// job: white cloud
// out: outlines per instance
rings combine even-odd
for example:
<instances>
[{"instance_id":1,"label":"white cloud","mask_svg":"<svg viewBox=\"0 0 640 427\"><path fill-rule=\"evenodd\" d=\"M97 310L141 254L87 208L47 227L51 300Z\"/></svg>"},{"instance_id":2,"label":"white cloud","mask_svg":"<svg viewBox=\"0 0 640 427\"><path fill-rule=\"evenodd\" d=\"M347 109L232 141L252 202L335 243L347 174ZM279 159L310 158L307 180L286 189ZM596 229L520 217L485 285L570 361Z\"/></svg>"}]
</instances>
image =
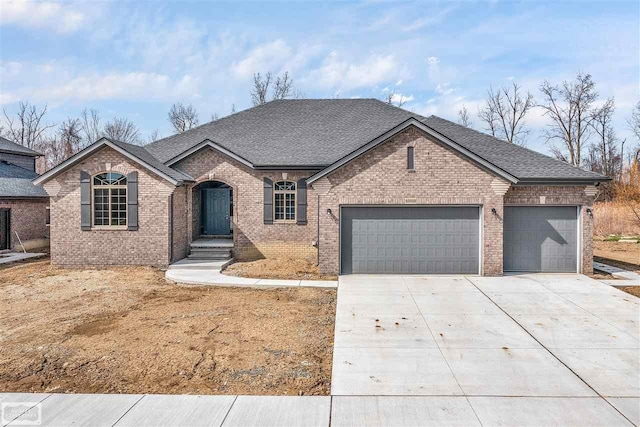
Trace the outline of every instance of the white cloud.
<instances>
[{"instance_id":1,"label":"white cloud","mask_svg":"<svg viewBox=\"0 0 640 427\"><path fill-rule=\"evenodd\" d=\"M114 72L105 74L94 74L77 77L66 82L48 82L49 86L25 88L17 93L7 93L1 98L3 103L13 102L18 99L30 99L54 103L58 103L70 100L91 101L104 100L164 99L168 100L181 99L187 99L197 93L197 81L188 74L179 79L172 79L166 75L153 73L137 72L122 73Z\"/></svg>"},{"instance_id":2,"label":"white cloud","mask_svg":"<svg viewBox=\"0 0 640 427\"><path fill-rule=\"evenodd\" d=\"M438 84L435 89L436 92L441 95L448 95L454 92L456 89L452 87L450 87L450 83L446 83Z\"/></svg>"},{"instance_id":3,"label":"white cloud","mask_svg":"<svg viewBox=\"0 0 640 427\"><path fill-rule=\"evenodd\" d=\"M403 82L403 80L401 79L396 82L396 86L400 86Z\"/></svg>"},{"instance_id":4,"label":"white cloud","mask_svg":"<svg viewBox=\"0 0 640 427\"><path fill-rule=\"evenodd\" d=\"M391 98L391 102L397 104L401 102L406 103L413 101L415 99L413 95L404 95L400 93L394 93Z\"/></svg>"},{"instance_id":5,"label":"white cloud","mask_svg":"<svg viewBox=\"0 0 640 427\"><path fill-rule=\"evenodd\" d=\"M240 78L252 77L254 73L271 71L280 72L282 67L292 56L292 49L283 40L279 39L272 42L260 45L250 51L248 55L240 61L233 63L232 68L233 74Z\"/></svg>"},{"instance_id":6,"label":"white cloud","mask_svg":"<svg viewBox=\"0 0 640 427\"><path fill-rule=\"evenodd\" d=\"M11 61L6 62L0 62L0 75L4 78L14 77L19 75L23 68L23 64L19 62Z\"/></svg>"},{"instance_id":7,"label":"white cloud","mask_svg":"<svg viewBox=\"0 0 640 427\"><path fill-rule=\"evenodd\" d=\"M316 85L326 88L336 88L346 91L353 89L370 86L374 86L390 79L398 73L398 65L395 59L392 55L383 56L377 55L370 55L359 63L353 63L340 59L339 55L333 50L325 59L322 66L310 72L307 78L310 84Z\"/></svg>"},{"instance_id":8,"label":"white cloud","mask_svg":"<svg viewBox=\"0 0 640 427\"><path fill-rule=\"evenodd\" d=\"M427 58L427 61L429 65L435 65L439 63L440 62L438 57L434 56L432 56Z\"/></svg>"},{"instance_id":9,"label":"white cloud","mask_svg":"<svg viewBox=\"0 0 640 427\"><path fill-rule=\"evenodd\" d=\"M57 2L37 2L29 0L13 0L11 1L3 1L0 10L0 24L13 24L27 27L51 29L60 33L70 33L79 29L86 22L86 15L69 4L64 4Z\"/></svg>"}]
</instances>

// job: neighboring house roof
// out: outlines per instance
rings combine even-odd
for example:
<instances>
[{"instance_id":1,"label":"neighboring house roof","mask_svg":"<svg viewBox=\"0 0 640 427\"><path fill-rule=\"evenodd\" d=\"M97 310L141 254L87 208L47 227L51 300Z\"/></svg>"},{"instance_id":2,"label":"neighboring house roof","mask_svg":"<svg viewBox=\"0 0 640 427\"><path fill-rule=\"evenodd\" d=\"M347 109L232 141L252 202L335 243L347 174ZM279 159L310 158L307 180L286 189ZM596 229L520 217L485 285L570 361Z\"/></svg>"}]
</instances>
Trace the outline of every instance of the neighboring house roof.
<instances>
[{"instance_id":1,"label":"neighboring house roof","mask_svg":"<svg viewBox=\"0 0 640 427\"><path fill-rule=\"evenodd\" d=\"M0 136L0 152L12 153L13 154L18 154L35 157L41 156L41 154L35 151Z\"/></svg>"},{"instance_id":2,"label":"neighboring house roof","mask_svg":"<svg viewBox=\"0 0 640 427\"><path fill-rule=\"evenodd\" d=\"M254 168L291 168L328 169L342 161L409 120L416 120L435 132L434 137L440 136L454 143L449 145L467 150L475 157L489 164L491 169L515 178L512 182L585 181L600 181L608 179L602 175L580 169L536 152L453 123L435 116L425 117L390 105L375 99L307 99L273 101L200 126L185 132L153 142L144 148L159 160L170 165L208 144Z\"/></svg>"},{"instance_id":3,"label":"neighboring house roof","mask_svg":"<svg viewBox=\"0 0 640 427\"><path fill-rule=\"evenodd\" d=\"M33 179L39 175L37 173L14 164L9 162L0 160L0 178L10 178Z\"/></svg>"},{"instance_id":4,"label":"neighboring house roof","mask_svg":"<svg viewBox=\"0 0 640 427\"><path fill-rule=\"evenodd\" d=\"M193 178L187 174L177 170L173 169L159 161L154 157L143 147L103 137L98 141L82 150L73 156L67 159L32 181L38 185L46 182L73 165L81 161L85 158L105 147L109 147L115 150L158 175L166 179L175 185L179 185L185 181L193 181Z\"/></svg>"},{"instance_id":5,"label":"neighboring house roof","mask_svg":"<svg viewBox=\"0 0 640 427\"><path fill-rule=\"evenodd\" d=\"M18 166L4 161L0 161L0 198L5 197L19 198L26 197L49 197L43 188L32 183L32 179L38 176L36 173Z\"/></svg>"}]
</instances>

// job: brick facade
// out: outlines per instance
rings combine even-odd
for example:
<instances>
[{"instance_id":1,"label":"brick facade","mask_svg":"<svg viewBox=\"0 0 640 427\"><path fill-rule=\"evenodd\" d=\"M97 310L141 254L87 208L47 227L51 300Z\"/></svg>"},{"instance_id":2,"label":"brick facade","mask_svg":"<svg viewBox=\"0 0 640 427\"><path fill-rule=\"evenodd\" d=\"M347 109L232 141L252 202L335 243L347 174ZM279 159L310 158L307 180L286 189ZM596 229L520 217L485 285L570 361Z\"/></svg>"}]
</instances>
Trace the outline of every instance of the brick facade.
<instances>
[{"instance_id":1,"label":"brick facade","mask_svg":"<svg viewBox=\"0 0 640 427\"><path fill-rule=\"evenodd\" d=\"M503 208L504 204L537 205L582 205L582 273L592 272L592 219L587 210L594 202L582 186L514 186L431 139L416 128L409 128L384 143L311 185L307 193L307 224L283 223L263 224L263 179L296 181L313 175L316 171L296 171L254 170L210 148L206 148L172 166L193 176L195 182L176 187L109 148L104 149L46 183L45 188L51 196L51 242L52 262L61 265L145 264L163 266L188 255L190 241L197 239L200 233L199 183L218 181L229 185L233 192L233 216L234 257L243 260L265 257L302 257L317 260L323 273L339 273L339 218L341 205L469 205L481 207L482 237L481 274L490 276L502 274L503 252ZM127 173L136 169L139 174L139 231L101 230L81 231L80 226L80 171L92 174L109 170ZM407 149L414 146L415 170L407 171Z\"/></svg>"},{"instance_id":2,"label":"brick facade","mask_svg":"<svg viewBox=\"0 0 640 427\"><path fill-rule=\"evenodd\" d=\"M51 259L54 264L66 266L107 265L151 265L166 266L169 262L170 197L175 187L163 179L151 173L110 148L104 148L97 153L70 168L43 185L50 196L51 206ZM81 230L80 206L80 172L85 171L92 175L102 172L111 171L127 174L133 170L138 170L138 204L139 226L138 231L96 229L85 231Z\"/></svg>"},{"instance_id":3,"label":"brick facade","mask_svg":"<svg viewBox=\"0 0 640 427\"><path fill-rule=\"evenodd\" d=\"M504 200L505 205L548 205L552 206L573 205L582 207L580 220L582 229L581 240L581 247L582 259L580 272L584 274L589 274L593 273L593 215L589 214L588 210L592 211L595 197L588 195L585 191L586 186L516 186L510 188L505 195Z\"/></svg>"},{"instance_id":4,"label":"brick facade","mask_svg":"<svg viewBox=\"0 0 640 427\"><path fill-rule=\"evenodd\" d=\"M187 185L183 185L174 189L172 201L172 223L173 227L172 244L172 252L170 258L172 262L185 258L188 254L188 232L189 224L188 211L186 208L188 201L188 193L189 189Z\"/></svg>"},{"instance_id":5,"label":"brick facade","mask_svg":"<svg viewBox=\"0 0 640 427\"><path fill-rule=\"evenodd\" d=\"M0 209L5 208L10 209L10 221L11 227L10 245L13 250L19 248L19 243L15 233L16 231L23 243L28 247L27 243L32 240L45 239L49 237L49 228L46 224L47 216L47 209L49 202L47 198L29 199L4 199L0 198Z\"/></svg>"},{"instance_id":6,"label":"brick facade","mask_svg":"<svg viewBox=\"0 0 640 427\"><path fill-rule=\"evenodd\" d=\"M317 260L317 250L313 243L317 238L317 197L312 189L308 189L307 198L307 224L283 223L263 224L263 178L267 177L275 181L286 179L292 181L311 176L315 171L289 171L289 172L253 170L231 158L210 148L204 149L175 165L176 169L186 172L197 181L189 186L188 196L191 200L187 204L190 234L189 241L199 238L200 199L198 184L208 181L218 181L229 185L233 191L233 208L232 223L234 242L234 257L245 260L266 257L302 257Z\"/></svg>"},{"instance_id":7,"label":"brick facade","mask_svg":"<svg viewBox=\"0 0 640 427\"><path fill-rule=\"evenodd\" d=\"M430 140L420 131L415 128L409 128L381 145L327 176L331 188L320 196L320 227L321 231L319 264L322 272L334 274L339 272L339 214L341 205L483 205L483 222L482 275L502 275L502 195L496 193L492 187L495 176L471 163L456 153ZM407 170L407 146L414 146L414 171ZM496 215L491 212L492 208L496 208ZM324 186L314 185L319 190Z\"/></svg>"}]
</instances>

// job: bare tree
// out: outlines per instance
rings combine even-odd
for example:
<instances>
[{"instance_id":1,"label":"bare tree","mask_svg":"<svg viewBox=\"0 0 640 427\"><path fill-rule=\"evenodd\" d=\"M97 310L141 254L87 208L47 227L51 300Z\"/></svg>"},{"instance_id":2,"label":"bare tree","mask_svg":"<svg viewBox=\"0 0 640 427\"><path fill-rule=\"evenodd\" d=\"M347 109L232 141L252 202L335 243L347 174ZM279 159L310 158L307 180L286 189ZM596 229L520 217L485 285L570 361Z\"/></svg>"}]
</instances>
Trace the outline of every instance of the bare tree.
<instances>
[{"instance_id":1,"label":"bare tree","mask_svg":"<svg viewBox=\"0 0 640 427\"><path fill-rule=\"evenodd\" d=\"M256 106L264 104L268 101L268 93L272 78L271 72L267 72L264 77L259 73L254 74L254 86L251 92L251 96L253 105Z\"/></svg>"},{"instance_id":2,"label":"bare tree","mask_svg":"<svg viewBox=\"0 0 640 427\"><path fill-rule=\"evenodd\" d=\"M552 85L546 80L542 85L540 89L544 97L544 103L539 106L545 110L544 114L552 120L546 132L546 137L548 144L552 141L560 141L560 146L551 145L551 150L557 158L579 167L582 162L582 151L586 144L592 130L591 123L594 117L593 112L593 105L598 96L591 75L579 73L573 82L564 81L561 86Z\"/></svg>"},{"instance_id":3,"label":"bare tree","mask_svg":"<svg viewBox=\"0 0 640 427\"><path fill-rule=\"evenodd\" d=\"M115 117L113 119L105 124L104 129L105 136L118 141L135 144L139 143L139 132L136 126L126 118L122 117L121 118Z\"/></svg>"},{"instance_id":4,"label":"bare tree","mask_svg":"<svg viewBox=\"0 0 640 427\"><path fill-rule=\"evenodd\" d=\"M473 123L470 116L469 112L465 105L463 105L461 109L458 112L458 123L463 126L470 128L474 127L473 126Z\"/></svg>"},{"instance_id":5,"label":"bare tree","mask_svg":"<svg viewBox=\"0 0 640 427\"><path fill-rule=\"evenodd\" d=\"M199 122L197 110L191 105L185 106L181 103L174 103L171 107L168 114L168 119L176 131L176 132L181 133L198 125Z\"/></svg>"},{"instance_id":6,"label":"bare tree","mask_svg":"<svg viewBox=\"0 0 640 427\"><path fill-rule=\"evenodd\" d=\"M4 133L9 139L32 150L42 142L47 131L55 126L54 124L48 125L44 124L44 117L47 112L47 106L39 110L36 105L32 105L28 101L24 102L20 102L16 116L11 118L3 108L3 112L5 121L3 125Z\"/></svg>"},{"instance_id":7,"label":"bare tree","mask_svg":"<svg viewBox=\"0 0 640 427\"><path fill-rule=\"evenodd\" d=\"M158 130L156 129L149 135L148 139L148 143L151 143L158 140L162 138L162 137Z\"/></svg>"},{"instance_id":8,"label":"bare tree","mask_svg":"<svg viewBox=\"0 0 640 427\"><path fill-rule=\"evenodd\" d=\"M633 109L631 116L628 121L628 124L631 130L638 141L639 142L634 151L633 156L636 162L640 162L640 103L639 101Z\"/></svg>"},{"instance_id":9,"label":"bare tree","mask_svg":"<svg viewBox=\"0 0 640 427\"><path fill-rule=\"evenodd\" d=\"M211 116L211 120L212 122L215 121L219 120L219 118L220 118L218 113L216 112L214 112Z\"/></svg>"},{"instance_id":10,"label":"bare tree","mask_svg":"<svg viewBox=\"0 0 640 427\"><path fill-rule=\"evenodd\" d=\"M251 93L252 102L254 106L262 105L270 100L274 100L294 98L300 98L304 96L301 92L294 88L292 80L287 70L282 75L274 77L271 72L267 72L264 76L259 73L254 74L254 84ZM272 95L269 97L270 90Z\"/></svg>"},{"instance_id":11,"label":"bare tree","mask_svg":"<svg viewBox=\"0 0 640 427\"><path fill-rule=\"evenodd\" d=\"M291 97L293 94L293 82L289 75L287 70L283 75L277 77L274 85L273 94L273 99L285 99Z\"/></svg>"},{"instance_id":12,"label":"bare tree","mask_svg":"<svg viewBox=\"0 0 640 427\"><path fill-rule=\"evenodd\" d=\"M394 89L393 90L387 91L386 95L383 100L387 103L387 104L396 106L400 108L401 107L407 102L407 99L401 94L397 94Z\"/></svg>"},{"instance_id":13,"label":"bare tree","mask_svg":"<svg viewBox=\"0 0 640 427\"><path fill-rule=\"evenodd\" d=\"M94 109L87 110L85 107L81 114L82 129L84 140L84 145L87 146L94 143L98 140L104 135L104 131L102 127L100 116L98 110Z\"/></svg>"},{"instance_id":14,"label":"bare tree","mask_svg":"<svg viewBox=\"0 0 640 427\"><path fill-rule=\"evenodd\" d=\"M39 145L39 151L44 154L46 168L52 167L75 154L82 149L83 141L83 127L80 119L74 118L69 118L60 124L54 135L47 135Z\"/></svg>"},{"instance_id":15,"label":"bare tree","mask_svg":"<svg viewBox=\"0 0 640 427\"><path fill-rule=\"evenodd\" d=\"M618 141L614 129L612 125L613 115L615 111L615 103L613 98L609 98L603 105L592 112L591 126L597 136L597 139L590 148L590 156L588 160L590 169L608 176L617 178L620 171L622 160L618 148Z\"/></svg>"},{"instance_id":16,"label":"bare tree","mask_svg":"<svg viewBox=\"0 0 640 427\"><path fill-rule=\"evenodd\" d=\"M483 108L479 111L478 116L487 126L487 130L490 131L493 136L518 145L525 145L525 139L529 132L528 130L524 129L524 120L527 114L535 105L534 96L529 92L522 94L521 89L516 82L513 82L511 87L503 87L494 92L493 87L488 90L488 97Z\"/></svg>"}]
</instances>

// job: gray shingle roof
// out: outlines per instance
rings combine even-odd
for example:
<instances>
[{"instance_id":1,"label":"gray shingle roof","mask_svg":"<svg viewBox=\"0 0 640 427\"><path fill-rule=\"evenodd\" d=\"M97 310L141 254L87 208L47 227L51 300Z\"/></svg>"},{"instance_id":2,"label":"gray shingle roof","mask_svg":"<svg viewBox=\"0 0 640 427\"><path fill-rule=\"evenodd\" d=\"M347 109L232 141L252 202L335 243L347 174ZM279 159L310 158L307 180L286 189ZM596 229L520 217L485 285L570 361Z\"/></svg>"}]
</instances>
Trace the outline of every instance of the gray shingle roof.
<instances>
[{"instance_id":1,"label":"gray shingle roof","mask_svg":"<svg viewBox=\"0 0 640 427\"><path fill-rule=\"evenodd\" d=\"M26 155L36 157L42 155L28 148L13 142L5 138L0 136L0 151L4 152L11 153Z\"/></svg>"},{"instance_id":2,"label":"gray shingle roof","mask_svg":"<svg viewBox=\"0 0 640 427\"><path fill-rule=\"evenodd\" d=\"M0 161L0 197L48 197L48 195L42 187L34 185L31 180L39 175L36 173L7 162Z\"/></svg>"},{"instance_id":3,"label":"gray shingle roof","mask_svg":"<svg viewBox=\"0 0 640 427\"><path fill-rule=\"evenodd\" d=\"M521 180L546 179L556 178L561 179L603 179L602 175L592 172L583 170L529 149L524 148L435 116L430 117L420 120L434 130L473 152L496 166Z\"/></svg>"},{"instance_id":4,"label":"gray shingle roof","mask_svg":"<svg viewBox=\"0 0 640 427\"><path fill-rule=\"evenodd\" d=\"M391 107L379 101L370 99L321 100L279 100L246 110L173 136L152 143L144 147L159 160L166 162L208 138L257 166L327 166L375 138L401 122L413 116L411 112Z\"/></svg>"},{"instance_id":5,"label":"gray shingle roof","mask_svg":"<svg viewBox=\"0 0 640 427\"><path fill-rule=\"evenodd\" d=\"M188 131L159 140L143 147L160 162L168 162L184 152L208 139L243 158L258 167L283 166L294 167L309 166L320 169L334 163L396 126L409 119L414 118L508 173L522 180L538 178L566 180L573 179L587 179L602 180L604 176L576 168L531 150L517 146L435 116L424 117L406 110L394 107L375 99L307 99L303 100L282 100L270 102L197 127Z\"/></svg>"},{"instance_id":6,"label":"gray shingle roof","mask_svg":"<svg viewBox=\"0 0 640 427\"><path fill-rule=\"evenodd\" d=\"M0 178L12 178L33 179L39 175L34 172L16 165L9 162L4 161L0 160Z\"/></svg>"}]
</instances>

